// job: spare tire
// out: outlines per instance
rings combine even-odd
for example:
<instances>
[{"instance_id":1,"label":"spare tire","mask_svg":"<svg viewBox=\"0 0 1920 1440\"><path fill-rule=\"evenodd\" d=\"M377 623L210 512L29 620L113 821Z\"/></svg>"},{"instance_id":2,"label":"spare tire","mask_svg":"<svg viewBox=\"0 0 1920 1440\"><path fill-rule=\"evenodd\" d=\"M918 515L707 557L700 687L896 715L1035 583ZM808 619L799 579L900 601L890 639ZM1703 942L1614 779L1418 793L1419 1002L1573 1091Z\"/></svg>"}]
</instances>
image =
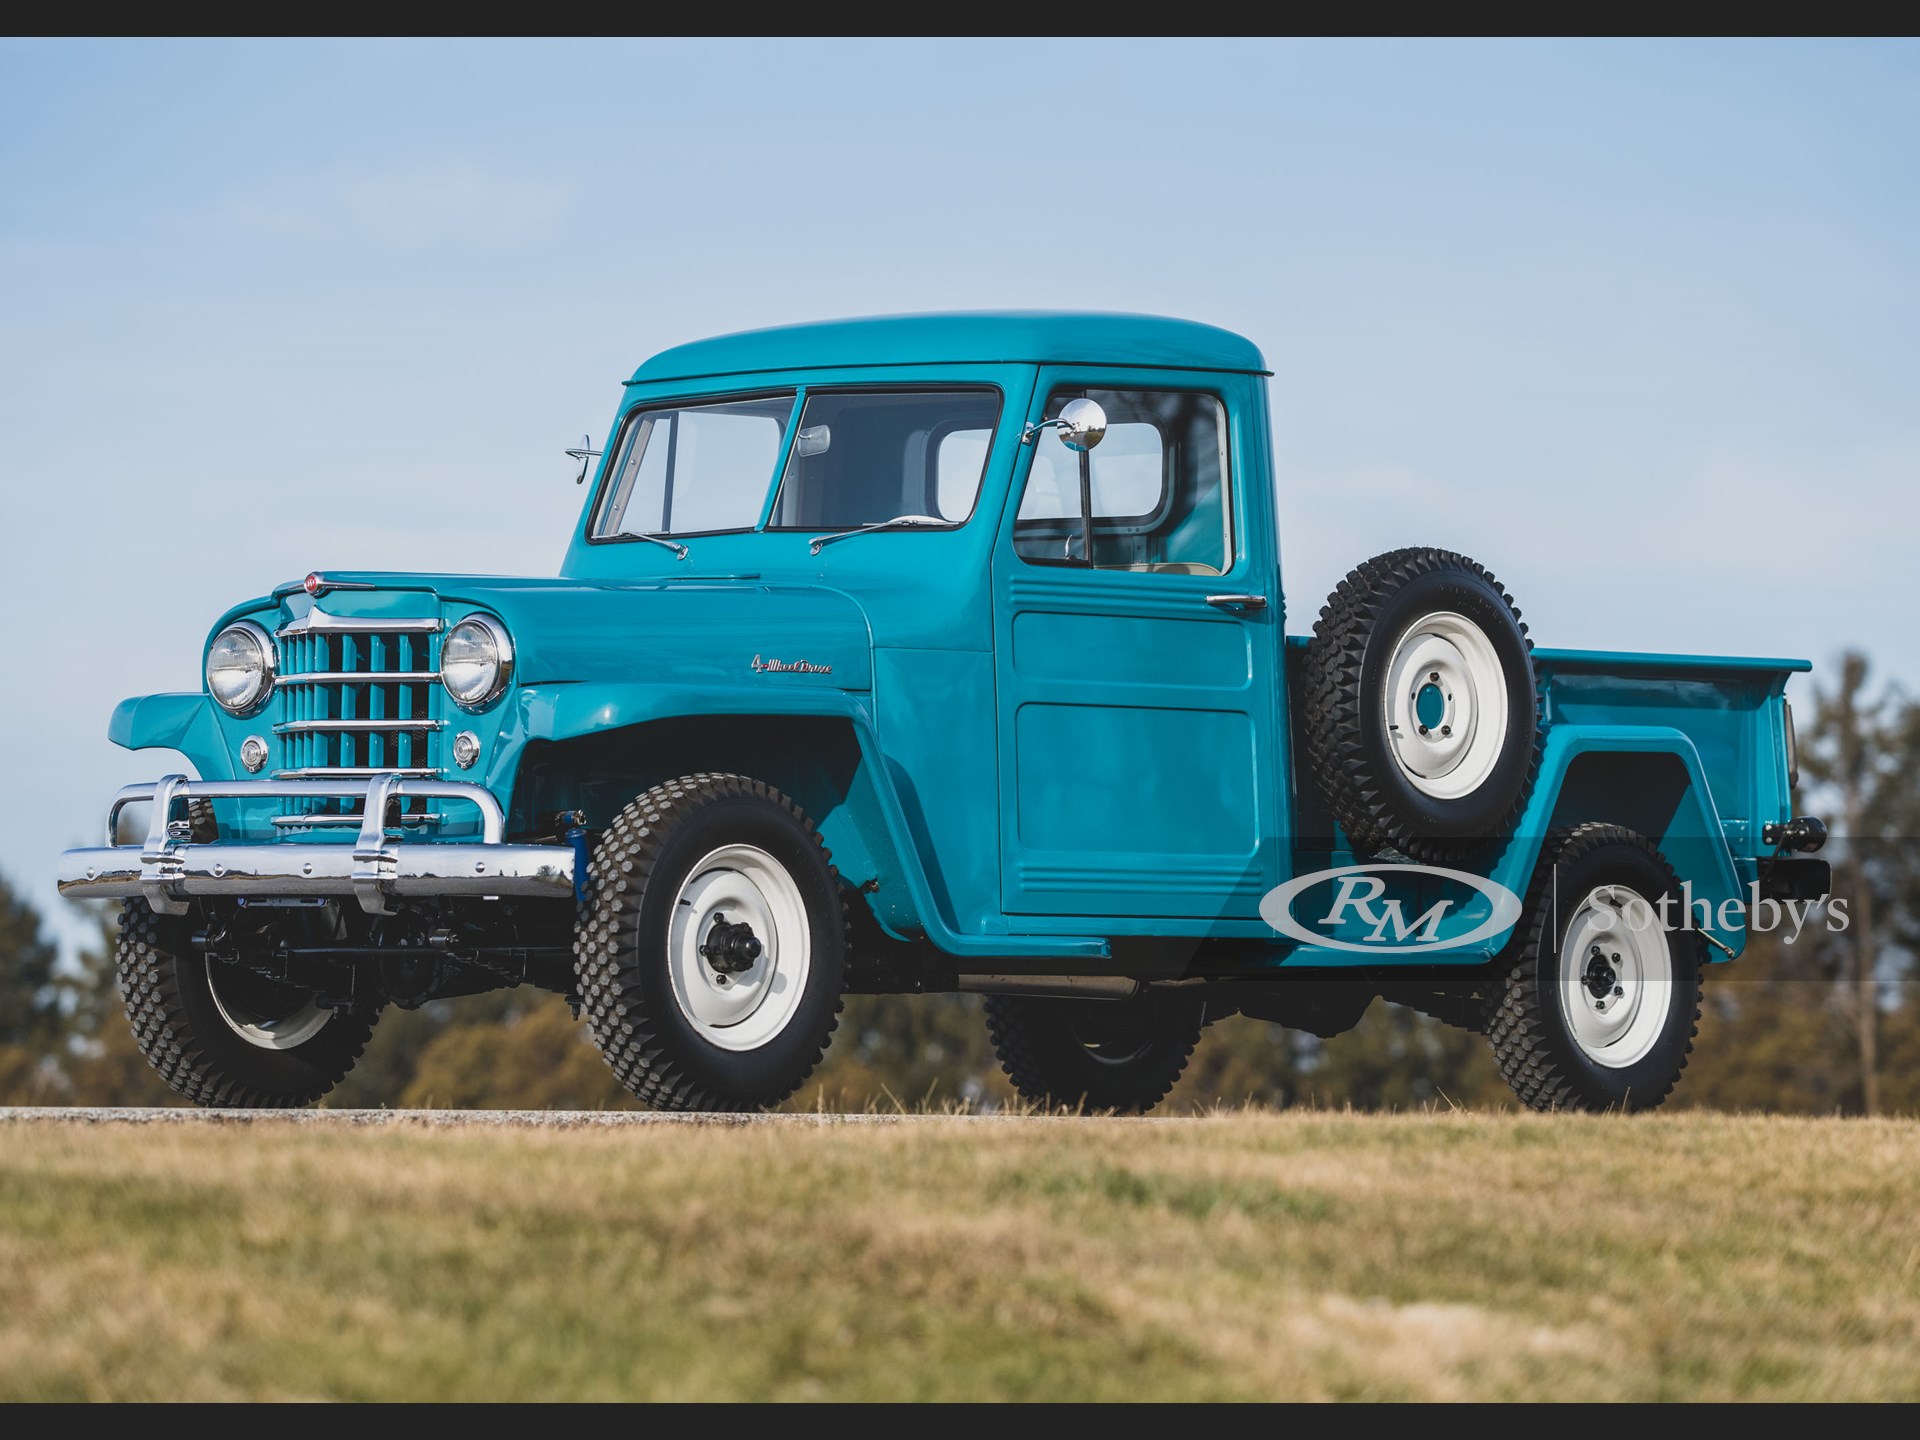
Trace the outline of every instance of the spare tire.
<instances>
[{"instance_id":1,"label":"spare tire","mask_svg":"<svg viewBox=\"0 0 1920 1440\"><path fill-rule=\"evenodd\" d=\"M1540 707L1528 633L1511 598L1487 570L1461 554L1430 548L1407 548L1376 556L1350 571L1323 606L1308 649L1300 694L1306 754L1320 793L1357 853L1393 853L1435 865L1467 860L1507 834L1525 804L1538 771L1541 738Z\"/></svg>"}]
</instances>

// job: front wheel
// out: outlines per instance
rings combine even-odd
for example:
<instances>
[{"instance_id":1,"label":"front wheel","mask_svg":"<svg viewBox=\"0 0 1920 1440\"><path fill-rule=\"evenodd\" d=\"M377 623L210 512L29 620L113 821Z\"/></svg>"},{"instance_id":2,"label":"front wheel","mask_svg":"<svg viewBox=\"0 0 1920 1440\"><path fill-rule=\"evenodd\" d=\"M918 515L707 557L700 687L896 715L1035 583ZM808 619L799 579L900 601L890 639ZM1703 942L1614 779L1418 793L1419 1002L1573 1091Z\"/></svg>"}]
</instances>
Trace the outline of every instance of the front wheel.
<instances>
[{"instance_id":1,"label":"front wheel","mask_svg":"<svg viewBox=\"0 0 1920 1440\"><path fill-rule=\"evenodd\" d=\"M816 1066L837 1023L848 941L838 878L811 823L795 803L761 782L734 775L695 775L668 782L639 797L614 820L594 852L589 900L577 925L576 972L593 1039L616 1075L635 1096L659 1109L744 1110L774 1105L794 1092Z\"/></svg>"},{"instance_id":2,"label":"front wheel","mask_svg":"<svg viewBox=\"0 0 1920 1440\"><path fill-rule=\"evenodd\" d=\"M238 962L208 956L192 945L193 916L159 915L141 898L123 908L116 953L118 980L136 1041L147 1061L174 1091L202 1106L286 1109L314 1103L350 1071L369 1039L376 1015L364 1010L336 1011L320 1003L314 992L260 975Z\"/></svg>"},{"instance_id":3,"label":"front wheel","mask_svg":"<svg viewBox=\"0 0 1920 1440\"><path fill-rule=\"evenodd\" d=\"M1152 1109L1165 1097L1184 1070L1205 1026L1204 1004L1190 997L1158 997L1121 1001L993 995L985 1002L990 1035L1000 1062L1019 1094L1038 1105L1139 1114Z\"/></svg>"},{"instance_id":4,"label":"front wheel","mask_svg":"<svg viewBox=\"0 0 1920 1440\"><path fill-rule=\"evenodd\" d=\"M1683 893L1669 864L1653 843L1635 832L1612 825L1586 824L1551 838L1539 864L1508 954L1509 967L1487 1028L1498 1065L1517 1096L1534 1110L1651 1110L1671 1092L1688 1060L1700 1012L1699 936L1666 922Z\"/></svg>"}]
</instances>

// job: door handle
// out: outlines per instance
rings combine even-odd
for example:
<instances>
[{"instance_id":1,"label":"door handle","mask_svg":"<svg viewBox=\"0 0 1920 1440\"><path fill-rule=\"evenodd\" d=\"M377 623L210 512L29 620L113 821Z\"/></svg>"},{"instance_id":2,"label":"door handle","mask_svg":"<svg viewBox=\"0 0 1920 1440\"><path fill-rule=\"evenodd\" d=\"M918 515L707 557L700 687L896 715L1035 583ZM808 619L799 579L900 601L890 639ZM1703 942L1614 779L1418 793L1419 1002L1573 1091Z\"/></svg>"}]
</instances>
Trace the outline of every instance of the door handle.
<instances>
[{"instance_id":1,"label":"door handle","mask_svg":"<svg viewBox=\"0 0 1920 1440\"><path fill-rule=\"evenodd\" d=\"M1215 594L1206 596L1206 603L1211 606L1248 612L1264 610L1269 602L1265 596L1256 594Z\"/></svg>"}]
</instances>

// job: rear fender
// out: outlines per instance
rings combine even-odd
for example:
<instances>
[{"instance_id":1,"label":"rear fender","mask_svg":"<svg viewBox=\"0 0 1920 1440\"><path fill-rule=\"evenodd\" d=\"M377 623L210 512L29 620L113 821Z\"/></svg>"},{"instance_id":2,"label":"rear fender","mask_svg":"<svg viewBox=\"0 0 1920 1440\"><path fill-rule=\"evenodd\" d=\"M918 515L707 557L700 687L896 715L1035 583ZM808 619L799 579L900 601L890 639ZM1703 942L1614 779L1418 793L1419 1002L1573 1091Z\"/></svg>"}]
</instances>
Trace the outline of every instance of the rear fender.
<instances>
[{"instance_id":1,"label":"rear fender","mask_svg":"<svg viewBox=\"0 0 1920 1440\"><path fill-rule=\"evenodd\" d=\"M1747 937L1742 890L1725 830L1694 743L1681 731L1668 727L1591 727L1560 724L1548 732L1539 780L1519 828L1496 864L1492 879L1523 896L1550 833L1582 822L1618 824L1647 836L1667 856L1691 900L1693 926L1718 940L1737 956ZM1710 960L1733 958L1725 951L1709 946ZM1703 901L1712 913L1702 917Z\"/></svg>"}]
</instances>

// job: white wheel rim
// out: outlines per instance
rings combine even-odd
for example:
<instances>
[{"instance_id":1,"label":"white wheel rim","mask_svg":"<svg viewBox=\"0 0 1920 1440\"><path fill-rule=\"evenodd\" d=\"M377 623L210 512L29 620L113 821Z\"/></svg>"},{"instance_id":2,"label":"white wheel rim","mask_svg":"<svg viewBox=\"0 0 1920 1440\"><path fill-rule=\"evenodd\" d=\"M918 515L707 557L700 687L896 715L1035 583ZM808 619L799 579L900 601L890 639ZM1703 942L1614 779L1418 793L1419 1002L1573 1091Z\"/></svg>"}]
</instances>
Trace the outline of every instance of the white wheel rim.
<instances>
[{"instance_id":1,"label":"white wheel rim","mask_svg":"<svg viewBox=\"0 0 1920 1440\"><path fill-rule=\"evenodd\" d=\"M1489 638L1478 625L1455 612L1435 612L1414 623L1397 643L1388 668L1384 705L1389 748L1402 775L1420 792L1438 799L1457 799L1474 793L1488 778L1500 758L1508 734L1509 708L1504 670Z\"/></svg>"},{"instance_id":2,"label":"white wheel rim","mask_svg":"<svg viewBox=\"0 0 1920 1440\"><path fill-rule=\"evenodd\" d=\"M798 1008L810 971L810 929L800 889L786 868L766 852L749 845L729 845L713 851L693 867L675 899L668 940L668 967L672 991L681 1011L702 1038L722 1049L747 1052L768 1043L784 1030ZM718 962L701 948L713 945L719 925L749 927L759 953L737 971L720 967L744 963L740 956Z\"/></svg>"},{"instance_id":3,"label":"white wheel rim","mask_svg":"<svg viewBox=\"0 0 1920 1440\"><path fill-rule=\"evenodd\" d=\"M234 995L223 995L218 977L223 964L210 958L207 962L208 989L217 1012L234 1034L255 1047L270 1050L288 1050L296 1048L312 1038L331 1020L332 1014L311 996L284 1016L275 1016L258 1011Z\"/></svg>"},{"instance_id":4,"label":"white wheel rim","mask_svg":"<svg viewBox=\"0 0 1920 1440\"><path fill-rule=\"evenodd\" d=\"M1559 978L1561 1006L1574 1042L1585 1056L1602 1067L1617 1069L1634 1065L1650 1052L1663 1032L1672 1003L1673 967L1669 940L1651 904L1627 886L1602 886L1591 892L1571 917L1560 952Z\"/></svg>"}]
</instances>

